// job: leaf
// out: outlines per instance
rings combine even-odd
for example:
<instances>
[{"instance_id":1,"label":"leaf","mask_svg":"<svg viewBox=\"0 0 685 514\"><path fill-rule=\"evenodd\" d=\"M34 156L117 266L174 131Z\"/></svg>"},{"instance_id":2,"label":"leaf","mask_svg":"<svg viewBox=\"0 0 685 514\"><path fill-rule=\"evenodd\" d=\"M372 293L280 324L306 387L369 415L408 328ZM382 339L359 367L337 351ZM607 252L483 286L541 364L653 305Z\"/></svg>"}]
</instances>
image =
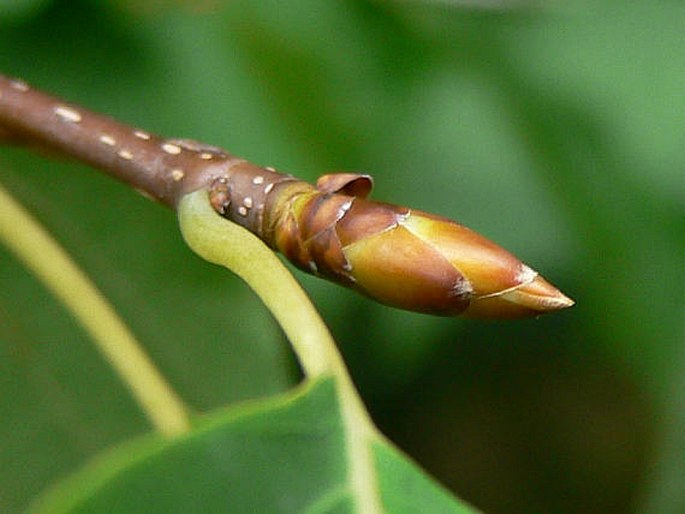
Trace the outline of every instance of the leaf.
<instances>
[{"instance_id":1,"label":"leaf","mask_svg":"<svg viewBox=\"0 0 685 514\"><path fill-rule=\"evenodd\" d=\"M189 434L167 441L157 437L145 437L116 448L93 462L55 487L33 505L32 513L91 512L127 513L146 512L288 512L353 512L356 499L347 481L348 460L342 415L334 381L327 378L308 382L298 389L275 398L251 402L203 417ZM373 443L380 497L386 512L432 512L474 513L474 509L458 503L396 450L380 440Z\"/></svg>"},{"instance_id":2,"label":"leaf","mask_svg":"<svg viewBox=\"0 0 685 514\"><path fill-rule=\"evenodd\" d=\"M382 502L388 512L396 513L413 512L448 513L472 514L478 511L464 502L453 498L448 492L437 485L435 481L422 473L406 457L393 447L386 444L378 443L373 446L375 456Z\"/></svg>"},{"instance_id":3,"label":"leaf","mask_svg":"<svg viewBox=\"0 0 685 514\"><path fill-rule=\"evenodd\" d=\"M52 0L3 0L0 4L0 24L4 22L15 22L25 20L30 18L48 7Z\"/></svg>"}]
</instances>

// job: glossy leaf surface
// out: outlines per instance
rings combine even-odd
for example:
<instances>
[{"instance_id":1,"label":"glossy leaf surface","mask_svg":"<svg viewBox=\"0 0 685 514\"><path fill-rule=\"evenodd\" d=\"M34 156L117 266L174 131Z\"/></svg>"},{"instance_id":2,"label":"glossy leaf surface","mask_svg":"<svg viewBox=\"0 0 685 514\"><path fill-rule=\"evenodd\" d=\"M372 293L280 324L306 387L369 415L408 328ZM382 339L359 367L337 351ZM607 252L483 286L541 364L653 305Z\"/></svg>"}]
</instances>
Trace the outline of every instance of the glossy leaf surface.
<instances>
[{"instance_id":1,"label":"glossy leaf surface","mask_svg":"<svg viewBox=\"0 0 685 514\"><path fill-rule=\"evenodd\" d=\"M148 438L127 444L111 452L71 478L34 506L33 513L100 512L120 513L251 512L292 513L354 512L355 497L346 482L347 458L339 409L332 381L324 380L287 396L235 407L201 420L193 433L170 442ZM398 513L419 511L461 514L475 514L475 510L454 500L396 450L379 440L374 446L379 495L386 512Z\"/></svg>"}]
</instances>

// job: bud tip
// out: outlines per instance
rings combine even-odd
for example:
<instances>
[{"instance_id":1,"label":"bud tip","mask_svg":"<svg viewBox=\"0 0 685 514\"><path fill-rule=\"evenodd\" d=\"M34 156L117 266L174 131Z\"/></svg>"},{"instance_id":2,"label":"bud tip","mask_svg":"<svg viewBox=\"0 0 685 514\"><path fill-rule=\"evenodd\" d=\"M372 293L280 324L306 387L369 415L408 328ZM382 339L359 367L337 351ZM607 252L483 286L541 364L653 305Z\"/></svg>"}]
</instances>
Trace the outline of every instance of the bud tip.
<instances>
[{"instance_id":1,"label":"bud tip","mask_svg":"<svg viewBox=\"0 0 685 514\"><path fill-rule=\"evenodd\" d=\"M527 266L524 266L519 276L521 281L519 285L500 292L475 298L467 314L476 317L490 317L491 313L496 312L498 317L517 318L534 316L548 312L564 309L572 306L576 303Z\"/></svg>"}]
</instances>

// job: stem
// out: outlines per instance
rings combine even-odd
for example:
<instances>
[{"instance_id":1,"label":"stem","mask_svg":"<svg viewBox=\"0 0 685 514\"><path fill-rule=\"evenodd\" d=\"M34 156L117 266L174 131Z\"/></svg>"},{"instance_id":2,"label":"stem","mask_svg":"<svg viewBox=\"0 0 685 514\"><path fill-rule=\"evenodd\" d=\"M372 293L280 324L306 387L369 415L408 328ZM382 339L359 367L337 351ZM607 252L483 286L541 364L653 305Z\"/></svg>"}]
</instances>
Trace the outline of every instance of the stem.
<instances>
[{"instance_id":1,"label":"stem","mask_svg":"<svg viewBox=\"0 0 685 514\"><path fill-rule=\"evenodd\" d=\"M103 295L57 243L40 225L5 189L0 186L0 238L8 247L66 307L93 339L100 351L127 386L153 425L165 436L170 437L186 432L190 426L187 409L177 395L148 358L132 334Z\"/></svg>"},{"instance_id":2,"label":"stem","mask_svg":"<svg viewBox=\"0 0 685 514\"><path fill-rule=\"evenodd\" d=\"M162 138L37 90L22 81L8 78L0 74L0 141L40 147L75 158L105 172L150 197L172 208L184 192L205 186L240 160L217 148L189 141Z\"/></svg>"},{"instance_id":3,"label":"stem","mask_svg":"<svg viewBox=\"0 0 685 514\"><path fill-rule=\"evenodd\" d=\"M348 446L348 480L358 499L360 512L370 513L381 512L380 501L377 492L377 483L370 444L379 435L353 385L341 356L327 328L304 291L280 260L261 240L244 228L218 215L210 205L206 191L197 191L182 198L177 209L182 233L188 245L205 260L228 268L242 278L254 291L270 310L287 335L307 377L314 378L324 375L332 375L337 383Z\"/></svg>"}]
</instances>

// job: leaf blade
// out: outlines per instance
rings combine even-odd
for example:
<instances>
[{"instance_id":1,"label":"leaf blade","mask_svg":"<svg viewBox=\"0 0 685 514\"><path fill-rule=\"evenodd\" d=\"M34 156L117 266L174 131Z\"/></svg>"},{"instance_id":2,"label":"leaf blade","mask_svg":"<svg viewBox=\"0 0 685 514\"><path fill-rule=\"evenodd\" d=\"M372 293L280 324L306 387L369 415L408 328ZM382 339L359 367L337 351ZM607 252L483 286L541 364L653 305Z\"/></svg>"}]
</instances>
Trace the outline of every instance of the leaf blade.
<instances>
[{"instance_id":1,"label":"leaf blade","mask_svg":"<svg viewBox=\"0 0 685 514\"><path fill-rule=\"evenodd\" d=\"M353 512L357 500L347 481L347 460L342 412L334 379L324 378L308 382L285 395L234 406L200 419L191 433L171 440L148 436L112 450L49 491L32 506L31 513L118 512L297 512ZM373 444L385 512L407 512L415 508L431 508L430 512L476 513L464 504L458 503L396 450L377 438Z\"/></svg>"}]
</instances>

